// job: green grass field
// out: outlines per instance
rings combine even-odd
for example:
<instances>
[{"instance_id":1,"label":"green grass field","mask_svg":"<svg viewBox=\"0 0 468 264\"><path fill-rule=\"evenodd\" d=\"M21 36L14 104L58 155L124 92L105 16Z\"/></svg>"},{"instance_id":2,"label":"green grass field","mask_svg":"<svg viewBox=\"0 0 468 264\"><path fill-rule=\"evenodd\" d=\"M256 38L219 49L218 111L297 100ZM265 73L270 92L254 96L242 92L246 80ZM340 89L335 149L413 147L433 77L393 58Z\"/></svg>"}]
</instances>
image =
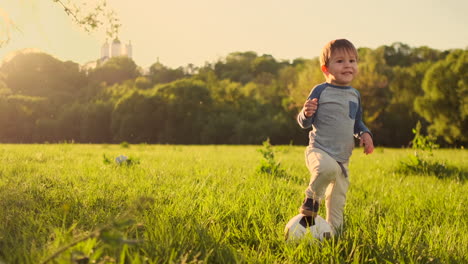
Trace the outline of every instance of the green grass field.
<instances>
[{"instance_id":1,"label":"green grass field","mask_svg":"<svg viewBox=\"0 0 468 264\"><path fill-rule=\"evenodd\" d=\"M468 263L468 191L467 186L468 150L436 150L430 159L448 168L446 173L436 175L402 170L400 163L414 153L409 149L377 149L373 155L365 156L360 149L356 149L351 159L351 184L345 211L345 230L341 237L320 243L285 243L283 234L284 227L288 220L298 213L309 177L303 158L304 146L274 146L275 160L281 163L282 174L273 175L256 172L264 157L258 150L263 146L206 146L132 145L128 148L118 145L102 145L53 144L47 145L0 145L0 263L155 263ZM129 166L118 166L112 160L120 154L128 155L134 163ZM323 205L319 214L325 216ZM112 162L106 163L104 156Z\"/></svg>"}]
</instances>

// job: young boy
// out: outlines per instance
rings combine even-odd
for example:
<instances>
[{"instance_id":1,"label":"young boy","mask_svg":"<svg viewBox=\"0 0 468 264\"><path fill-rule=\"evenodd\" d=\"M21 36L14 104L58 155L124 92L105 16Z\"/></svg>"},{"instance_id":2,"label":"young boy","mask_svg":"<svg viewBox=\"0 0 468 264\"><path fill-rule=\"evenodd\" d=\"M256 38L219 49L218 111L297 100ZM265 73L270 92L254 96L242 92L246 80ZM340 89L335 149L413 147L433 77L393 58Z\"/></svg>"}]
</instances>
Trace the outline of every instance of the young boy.
<instances>
[{"instance_id":1,"label":"young boy","mask_svg":"<svg viewBox=\"0 0 468 264\"><path fill-rule=\"evenodd\" d=\"M303 128L312 128L309 134L309 145L306 149L305 154L306 165L310 172L311 176L309 185L305 192L306 197L300 211L303 215L315 217L318 211L321 197L325 196L326 219L336 234L343 225L343 213L349 182L348 164L354 145L353 135L360 139L360 146L364 146L364 153L369 154L373 152L374 147L370 130L365 126L362 120L362 112L360 96L359 92L350 85L358 72L357 62L358 58L357 50L352 43L345 39L338 39L329 42L323 49L320 59L321 69L327 81L313 88L297 118L299 125Z\"/></svg>"}]
</instances>

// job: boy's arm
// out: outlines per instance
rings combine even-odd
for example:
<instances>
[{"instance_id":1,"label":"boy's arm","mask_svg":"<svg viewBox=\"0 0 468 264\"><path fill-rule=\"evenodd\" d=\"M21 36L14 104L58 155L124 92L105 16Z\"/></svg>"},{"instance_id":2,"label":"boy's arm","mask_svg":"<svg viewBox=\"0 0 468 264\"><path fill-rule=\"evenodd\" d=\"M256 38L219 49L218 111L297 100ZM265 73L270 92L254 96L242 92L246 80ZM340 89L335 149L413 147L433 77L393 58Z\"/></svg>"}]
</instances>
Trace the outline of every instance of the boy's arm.
<instances>
[{"instance_id":1,"label":"boy's arm","mask_svg":"<svg viewBox=\"0 0 468 264\"><path fill-rule=\"evenodd\" d=\"M371 132L365 125L362 120L359 120L359 122L356 118L354 129L354 135L356 138L360 138L364 133L368 133L372 138L373 136Z\"/></svg>"},{"instance_id":2,"label":"boy's arm","mask_svg":"<svg viewBox=\"0 0 468 264\"><path fill-rule=\"evenodd\" d=\"M370 130L367 128L362 120L362 109L360 101L360 96L359 98L359 104L358 109L356 114L354 130L354 135L355 137L360 139L360 146L364 146L364 153L368 154L372 153L374 149L373 140L373 136Z\"/></svg>"},{"instance_id":3,"label":"boy's arm","mask_svg":"<svg viewBox=\"0 0 468 264\"><path fill-rule=\"evenodd\" d=\"M357 138L359 138L365 133L369 133L370 136L373 137L371 132L365 125L362 119L362 107L361 105L360 94L358 98L359 103L355 118L354 132L354 136Z\"/></svg>"},{"instance_id":4,"label":"boy's arm","mask_svg":"<svg viewBox=\"0 0 468 264\"><path fill-rule=\"evenodd\" d=\"M372 138L370 134L366 132L367 133L362 134L361 138L360 139L360 145L361 147L364 146L364 153L366 154L370 154L373 152L374 148L373 142Z\"/></svg>"},{"instance_id":5,"label":"boy's arm","mask_svg":"<svg viewBox=\"0 0 468 264\"><path fill-rule=\"evenodd\" d=\"M312 89L311 93L309 95L307 100L302 109L299 113L297 117L297 121L300 127L304 129L311 127L314 122L318 105L315 111L312 115L308 117L305 113L305 105L306 105L308 101L313 101L313 99L317 99L315 101L317 104L322 92L326 87L326 86L322 84L323 85L318 85Z\"/></svg>"},{"instance_id":6,"label":"boy's arm","mask_svg":"<svg viewBox=\"0 0 468 264\"><path fill-rule=\"evenodd\" d=\"M298 124L303 128L306 128L311 127L315 119L315 115L318 105L317 107L318 102L318 98L312 98L312 100L309 99L305 102L303 107L297 117Z\"/></svg>"},{"instance_id":7,"label":"boy's arm","mask_svg":"<svg viewBox=\"0 0 468 264\"><path fill-rule=\"evenodd\" d=\"M310 117L307 117L304 112L304 107L299 113L297 116L297 121L300 127L304 129L311 127L315 117L315 114Z\"/></svg>"}]
</instances>

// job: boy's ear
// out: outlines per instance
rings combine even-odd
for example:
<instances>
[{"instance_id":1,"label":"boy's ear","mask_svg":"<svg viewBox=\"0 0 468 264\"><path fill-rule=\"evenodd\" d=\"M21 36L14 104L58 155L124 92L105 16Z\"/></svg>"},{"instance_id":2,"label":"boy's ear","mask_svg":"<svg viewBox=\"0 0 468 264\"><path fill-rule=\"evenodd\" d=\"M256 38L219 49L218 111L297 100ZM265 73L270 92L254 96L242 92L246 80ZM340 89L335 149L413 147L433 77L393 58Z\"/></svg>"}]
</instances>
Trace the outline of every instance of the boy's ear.
<instances>
[{"instance_id":1,"label":"boy's ear","mask_svg":"<svg viewBox=\"0 0 468 264\"><path fill-rule=\"evenodd\" d=\"M321 69L324 74L327 74L328 73L328 69L326 65L323 65L322 64Z\"/></svg>"}]
</instances>

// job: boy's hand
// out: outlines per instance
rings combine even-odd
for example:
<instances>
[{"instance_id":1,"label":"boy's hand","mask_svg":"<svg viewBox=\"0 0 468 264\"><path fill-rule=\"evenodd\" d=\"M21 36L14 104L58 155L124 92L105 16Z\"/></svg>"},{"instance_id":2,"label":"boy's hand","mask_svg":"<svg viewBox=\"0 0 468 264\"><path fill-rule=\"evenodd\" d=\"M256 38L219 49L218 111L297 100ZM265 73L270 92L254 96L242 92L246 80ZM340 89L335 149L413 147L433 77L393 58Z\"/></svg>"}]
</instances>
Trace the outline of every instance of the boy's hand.
<instances>
[{"instance_id":1,"label":"boy's hand","mask_svg":"<svg viewBox=\"0 0 468 264\"><path fill-rule=\"evenodd\" d=\"M373 152L374 148L373 142L372 138L369 133L365 133L361 135L360 140L360 146L364 146L364 153L366 154L370 154Z\"/></svg>"},{"instance_id":2,"label":"boy's hand","mask_svg":"<svg viewBox=\"0 0 468 264\"><path fill-rule=\"evenodd\" d=\"M317 98L314 98L314 99L306 101L303 108L305 116L307 117L311 117L316 111L318 106L318 102Z\"/></svg>"}]
</instances>

